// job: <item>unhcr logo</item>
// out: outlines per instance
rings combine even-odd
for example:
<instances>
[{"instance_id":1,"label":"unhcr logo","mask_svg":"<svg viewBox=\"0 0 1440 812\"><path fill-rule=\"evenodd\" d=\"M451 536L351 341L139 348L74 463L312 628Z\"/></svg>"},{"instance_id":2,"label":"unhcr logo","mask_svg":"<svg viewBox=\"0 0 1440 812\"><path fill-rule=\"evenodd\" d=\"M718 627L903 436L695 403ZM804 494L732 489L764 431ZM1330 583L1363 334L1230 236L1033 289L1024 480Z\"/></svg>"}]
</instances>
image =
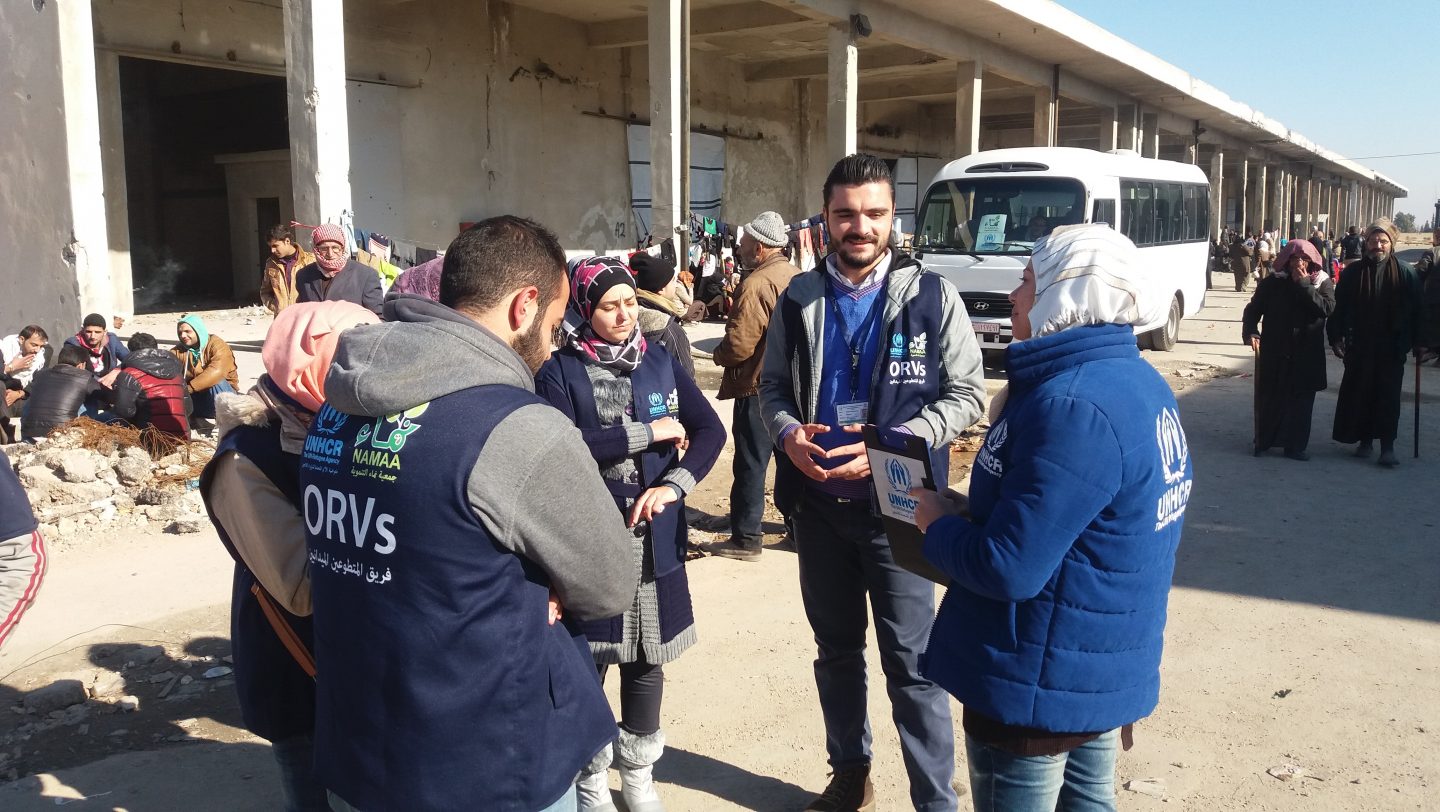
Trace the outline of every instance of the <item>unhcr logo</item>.
<instances>
[{"instance_id":1,"label":"unhcr logo","mask_svg":"<svg viewBox=\"0 0 1440 812\"><path fill-rule=\"evenodd\" d=\"M896 333L892 336L889 354L891 358L898 358L903 357L905 353L906 343L906 337L902 334Z\"/></svg>"}]
</instances>

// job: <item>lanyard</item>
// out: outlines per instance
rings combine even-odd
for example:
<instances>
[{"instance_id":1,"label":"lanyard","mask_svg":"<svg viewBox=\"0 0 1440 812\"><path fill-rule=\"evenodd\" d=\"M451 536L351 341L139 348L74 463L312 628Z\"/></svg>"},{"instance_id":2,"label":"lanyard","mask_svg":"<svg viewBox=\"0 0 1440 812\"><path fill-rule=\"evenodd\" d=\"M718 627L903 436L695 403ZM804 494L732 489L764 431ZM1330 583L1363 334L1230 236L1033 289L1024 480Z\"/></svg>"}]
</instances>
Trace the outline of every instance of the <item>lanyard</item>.
<instances>
[{"instance_id":1,"label":"lanyard","mask_svg":"<svg viewBox=\"0 0 1440 812\"><path fill-rule=\"evenodd\" d=\"M884 300L884 286L882 286L865 317L853 333L847 331L846 322L838 306L838 299L841 293L833 279L827 273L826 280L830 295L827 298L836 321L836 325L849 350L850 356L850 396L852 400L858 397L860 379L861 342L867 337L876 318L876 314Z\"/></svg>"}]
</instances>

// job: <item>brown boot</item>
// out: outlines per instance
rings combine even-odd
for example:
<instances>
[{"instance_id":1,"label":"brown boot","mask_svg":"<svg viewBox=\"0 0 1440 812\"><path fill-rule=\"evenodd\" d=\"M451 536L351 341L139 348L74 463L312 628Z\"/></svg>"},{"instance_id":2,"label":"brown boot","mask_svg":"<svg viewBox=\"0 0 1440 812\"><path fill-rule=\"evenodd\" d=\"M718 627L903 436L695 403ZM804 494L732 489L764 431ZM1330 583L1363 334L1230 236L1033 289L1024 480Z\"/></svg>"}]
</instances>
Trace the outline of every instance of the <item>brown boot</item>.
<instances>
[{"instance_id":1,"label":"brown boot","mask_svg":"<svg viewBox=\"0 0 1440 812\"><path fill-rule=\"evenodd\" d=\"M834 771L831 775L830 782L822 794L813 801L805 808L807 812L873 812L875 805L873 788L870 778L870 765L866 765Z\"/></svg>"}]
</instances>

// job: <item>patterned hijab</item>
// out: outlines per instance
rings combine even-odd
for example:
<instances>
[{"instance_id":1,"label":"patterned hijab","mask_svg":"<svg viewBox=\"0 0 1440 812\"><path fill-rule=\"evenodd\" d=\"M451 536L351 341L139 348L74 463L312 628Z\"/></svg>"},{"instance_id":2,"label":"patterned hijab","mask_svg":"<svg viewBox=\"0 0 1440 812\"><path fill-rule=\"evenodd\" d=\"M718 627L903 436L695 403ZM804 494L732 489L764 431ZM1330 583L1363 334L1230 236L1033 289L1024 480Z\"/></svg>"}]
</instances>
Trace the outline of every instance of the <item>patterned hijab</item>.
<instances>
[{"instance_id":1,"label":"patterned hijab","mask_svg":"<svg viewBox=\"0 0 1440 812\"><path fill-rule=\"evenodd\" d=\"M567 342L574 348L596 363L621 373L629 373L638 367L648 346L637 324L623 343L613 344L596 335L590 321L599 303L612 288L618 285L626 285L634 289L638 285L629 267L622 261L613 257L590 257L576 263L571 269L571 296L570 307L578 316L578 320L567 318L564 327Z\"/></svg>"}]
</instances>

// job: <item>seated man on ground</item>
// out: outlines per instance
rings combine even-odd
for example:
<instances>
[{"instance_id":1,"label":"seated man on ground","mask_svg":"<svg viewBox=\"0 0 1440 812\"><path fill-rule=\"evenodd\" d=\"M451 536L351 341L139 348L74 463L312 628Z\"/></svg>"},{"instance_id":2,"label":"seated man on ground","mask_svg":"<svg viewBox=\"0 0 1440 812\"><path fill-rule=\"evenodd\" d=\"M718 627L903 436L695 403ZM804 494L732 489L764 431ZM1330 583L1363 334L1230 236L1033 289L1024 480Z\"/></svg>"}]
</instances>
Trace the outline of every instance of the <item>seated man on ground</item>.
<instances>
[{"instance_id":1,"label":"seated man on ground","mask_svg":"<svg viewBox=\"0 0 1440 812\"><path fill-rule=\"evenodd\" d=\"M212 429L215 416L215 394L238 392L238 372L232 350L224 340L209 333L202 318L197 315L185 315L178 321L177 328L178 344L172 351L182 364L186 391L191 397L193 404L191 425L200 432Z\"/></svg>"},{"instance_id":2,"label":"seated man on ground","mask_svg":"<svg viewBox=\"0 0 1440 812\"><path fill-rule=\"evenodd\" d=\"M0 441L15 442L15 430L11 423L11 418L18 418L23 410L23 402L34 374L45 367L48 336L44 329L37 325L28 325L17 334L0 339L0 364L4 364L0 376L0 383L4 390L3 400L0 400Z\"/></svg>"},{"instance_id":3,"label":"seated man on ground","mask_svg":"<svg viewBox=\"0 0 1440 812\"><path fill-rule=\"evenodd\" d=\"M97 379L103 379L120 366L128 356L129 351L116 334L107 330L105 317L97 313L91 313L84 318L82 328L76 335L65 340L65 345L80 347L87 352L87 367Z\"/></svg>"},{"instance_id":4,"label":"seated man on ground","mask_svg":"<svg viewBox=\"0 0 1440 812\"><path fill-rule=\"evenodd\" d=\"M22 421L22 437L25 442L34 442L58 427L76 418L87 400L93 396L104 399L106 391L91 373L88 349L67 343L58 354L57 365L34 374Z\"/></svg>"},{"instance_id":5,"label":"seated man on ground","mask_svg":"<svg viewBox=\"0 0 1440 812\"><path fill-rule=\"evenodd\" d=\"M173 353L159 349L155 337L147 333L137 333L127 342L130 353L114 383L111 396L114 414L139 428L152 427L177 439L189 438L188 416L189 406L185 388L183 364Z\"/></svg>"}]
</instances>

